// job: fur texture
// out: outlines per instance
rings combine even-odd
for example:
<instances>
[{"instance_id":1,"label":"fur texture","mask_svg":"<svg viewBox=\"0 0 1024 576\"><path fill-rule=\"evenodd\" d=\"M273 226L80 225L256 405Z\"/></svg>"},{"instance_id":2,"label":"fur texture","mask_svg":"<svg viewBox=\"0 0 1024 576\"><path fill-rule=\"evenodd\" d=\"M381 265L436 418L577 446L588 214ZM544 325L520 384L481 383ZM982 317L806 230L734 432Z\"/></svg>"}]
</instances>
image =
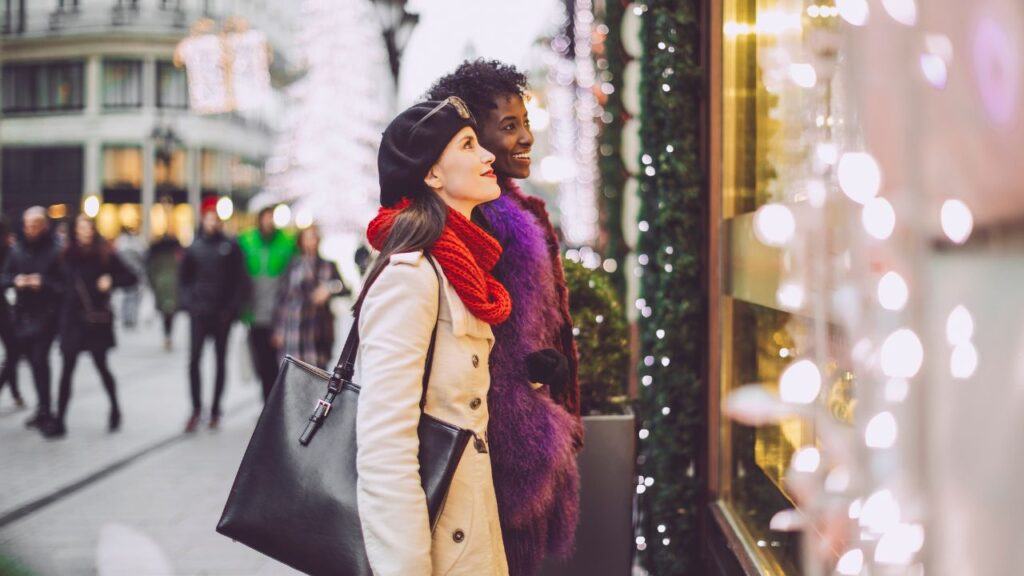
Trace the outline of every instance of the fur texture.
<instances>
[{"instance_id":1,"label":"fur texture","mask_svg":"<svg viewBox=\"0 0 1024 576\"><path fill-rule=\"evenodd\" d=\"M557 348L569 357L573 381L565 388L577 396L575 348L564 344L566 330L571 338L571 323L566 327L567 303L559 260L553 260L551 248L553 229L524 204L525 197L508 178L501 181L503 196L483 208L493 235L503 246L503 254L493 272L510 293L514 305L508 321L493 327L496 341L491 354L492 380L489 397L490 421L488 434L491 445L492 467L504 540L511 576L533 576L549 553L563 558L572 552L578 518L579 480L575 454L581 444L582 428L578 415L578 401L558 403L550 397L547 389L533 390L530 385L525 360L527 354L545 348Z\"/></svg>"}]
</instances>

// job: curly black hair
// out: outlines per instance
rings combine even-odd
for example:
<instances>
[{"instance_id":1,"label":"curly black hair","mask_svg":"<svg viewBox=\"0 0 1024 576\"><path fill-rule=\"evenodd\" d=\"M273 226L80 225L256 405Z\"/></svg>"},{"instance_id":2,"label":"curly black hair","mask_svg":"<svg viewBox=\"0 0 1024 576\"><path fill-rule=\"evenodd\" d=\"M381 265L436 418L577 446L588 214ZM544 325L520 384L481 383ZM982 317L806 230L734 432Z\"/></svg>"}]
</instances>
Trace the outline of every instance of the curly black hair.
<instances>
[{"instance_id":1,"label":"curly black hair","mask_svg":"<svg viewBox=\"0 0 1024 576\"><path fill-rule=\"evenodd\" d=\"M425 95L427 100L442 100L450 96L457 96L464 100L476 118L481 121L488 111L496 109L495 98L502 96L523 96L528 87L527 77L514 66L495 60L480 59L463 62L455 71L438 79Z\"/></svg>"}]
</instances>

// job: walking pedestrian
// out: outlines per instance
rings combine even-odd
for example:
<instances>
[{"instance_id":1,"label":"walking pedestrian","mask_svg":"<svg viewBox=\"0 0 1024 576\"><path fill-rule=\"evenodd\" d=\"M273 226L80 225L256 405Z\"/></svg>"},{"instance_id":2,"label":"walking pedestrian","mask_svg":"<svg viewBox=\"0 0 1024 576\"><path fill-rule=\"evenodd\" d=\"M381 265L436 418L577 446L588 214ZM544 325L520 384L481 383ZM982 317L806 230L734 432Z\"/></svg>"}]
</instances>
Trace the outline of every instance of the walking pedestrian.
<instances>
[{"instance_id":1,"label":"walking pedestrian","mask_svg":"<svg viewBox=\"0 0 1024 576\"><path fill-rule=\"evenodd\" d=\"M294 255L296 247L294 236L276 227L273 217L274 208L269 206L258 211L257 227L244 232L238 240L245 257L246 266L251 280L251 300L244 319L249 325L249 342L254 369L261 383L265 400L277 377L279 351L274 345L274 316L279 280Z\"/></svg>"},{"instance_id":2,"label":"walking pedestrian","mask_svg":"<svg viewBox=\"0 0 1024 576\"><path fill-rule=\"evenodd\" d=\"M8 361L16 371L17 359L26 358L30 364L38 403L34 414L25 424L29 427L37 427L51 419L51 377L49 353L57 331L59 306L63 288L59 251L50 230L46 210L35 205L23 213L23 238L13 247L0 276L0 284L5 290L14 287L16 295L13 311L16 356Z\"/></svg>"},{"instance_id":3,"label":"walking pedestrian","mask_svg":"<svg viewBox=\"0 0 1024 576\"><path fill-rule=\"evenodd\" d=\"M371 245L380 251L356 304L361 339L356 362L360 389L357 422L358 507L369 561L374 574L380 576L441 575L508 575L486 437L488 410L485 400L490 386L489 351L494 341L491 326L506 321L512 306L508 293L490 273L501 255L500 245L471 219L475 207L501 194L491 165L495 157L478 143L471 114L459 99L418 103L400 114L385 131L380 148L381 210L366 232ZM473 432L475 438L458 463L444 507L432 531L419 474L417 428L422 411ZM432 340L434 344L429 380L422 382ZM427 391L421 413L420 400L424 385Z\"/></svg>"},{"instance_id":4,"label":"walking pedestrian","mask_svg":"<svg viewBox=\"0 0 1024 576\"><path fill-rule=\"evenodd\" d=\"M139 309L144 287L142 280L145 274L145 265L146 243L134 228L125 225L115 242L115 248L120 259L139 280L131 285L121 289L122 301L122 321L125 328L134 329L138 323Z\"/></svg>"},{"instance_id":5,"label":"walking pedestrian","mask_svg":"<svg viewBox=\"0 0 1024 576\"><path fill-rule=\"evenodd\" d=\"M293 259L281 277L274 323L274 345L281 353L320 367L326 367L330 359L335 336L335 318L330 306L330 299L351 293L343 282L336 265L320 256L319 251L320 237L318 229L313 225L302 230L298 235L299 255Z\"/></svg>"},{"instance_id":6,"label":"walking pedestrian","mask_svg":"<svg viewBox=\"0 0 1024 576\"><path fill-rule=\"evenodd\" d=\"M5 294L0 294L0 341L4 345L5 357L2 369L0 369L0 391L9 383L13 400L18 409L24 408L25 404L18 386L17 371L17 354L15 350L16 342L13 320L13 312ZM11 236L8 226L0 221L0 270L2 270L11 250Z\"/></svg>"},{"instance_id":7,"label":"walking pedestrian","mask_svg":"<svg viewBox=\"0 0 1024 576\"><path fill-rule=\"evenodd\" d=\"M169 352L172 348L172 333L174 317L179 307L179 267L182 256L182 249L180 241L169 231L152 243L146 255L146 267L147 277L154 294L155 307L161 316L164 340L164 349Z\"/></svg>"},{"instance_id":8,"label":"walking pedestrian","mask_svg":"<svg viewBox=\"0 0 1024 576\"><path fill-rule=\"evenodd\" d=\"M583 433L579 410L578 361L558 240L542 199L522 193L515 180L530 176L533 138L525 101L527 78L512 66L482 59L463 63L456 71L438 80L427 95L435 100L455 95L463 98L477 119L480 143L496 155L493 167L499 178L502 197L480 208L486 224L503 249L502 258L494 270L495 277L506 286L515 305L509 321L495 327L496 344L492 353L492 390L488 400L492 416L489 428L502 530L512 576L535 576L547 555L565 558L572 552L579 515L579 482L576 453L582 447Z\"/></svg>"},{"instance_id":9,"label":"walking pedestrian","mask_svg":"<svg viewBox=\"0 0 1024 576\"><path fill-rule=\"evenodd\" d=\"M190 433L196 431L200 423L202 410L200 368L203 345L208 338L213 338L216 361L213 397L209 423L210 428L218 428L221 414L221 400L225 384L227 347L231 324L239 318L240 304L245 288L246 278L242 254L237 242L223 233L223 225L216 212L216 197L203 201L200 229L195 240L185 252L180 269L180 294L183 307L189 312L191 328L189 370L192 413L186 424L185 431Z\"/></svg>"},{"instance_id":10,"label":"walking pedestrian","mask_svg":"<svg viewBox=\"0 0 1024 576\"><path fill-rule=\"evenodd\" d=\"M115 380L109 366L107 354L115 345L114 318L111 303L111 293L114 288L128 287L138 282L137 276L121 259L112 245L99 235L94 220L83 214L77 216L62 253L62 265L65 288L62 299L60 317L60 347L63 359L59 385L57 416L39 427L46 438L60 438L66 436L66 418L72 391L72 380L79 356L84 351L91 355L110 403L108 430L112 432L120 429L122 416L118 400Z\"/></svg>"}]
</instances>

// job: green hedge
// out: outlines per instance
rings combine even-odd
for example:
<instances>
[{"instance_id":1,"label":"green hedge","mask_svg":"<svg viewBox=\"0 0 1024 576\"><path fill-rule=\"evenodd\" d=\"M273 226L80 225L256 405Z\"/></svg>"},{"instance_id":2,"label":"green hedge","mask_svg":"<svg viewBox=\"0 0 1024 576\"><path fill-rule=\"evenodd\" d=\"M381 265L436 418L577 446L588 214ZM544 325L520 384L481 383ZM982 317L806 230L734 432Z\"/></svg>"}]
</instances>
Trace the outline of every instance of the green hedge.
<instances>
[{"instance_id":1,"label":"green hedge","mask_svg":"<svg viewBox=\"0 0 1024 576\"><path fill-rule=\"evenodd\" d=\"M650 259L642 269L640 295L651 308L651 316L640 319L641 345L639 416L650 436L640 440L639 474L654 479L639 498L640 519L637 536L645 538L645 548L638 552L641 563L653 576L705 575L700 558L699 518L703 511L706 472L704 463L706 382L701 378L707 355L705 304L703 287L705 243L705 184L700 154L702 94L705 89L700 59L702 39L700 0L648 0L642 28L641 138L643 153L649 155L654 173L641 176L641 219L650 229L641 232L637 253ZM649 367L646 358L654 358Z\"/></svg>"},{"instance_id":2,"label":"green hedge","mask_svg":"<svg viewBox=\"0 0 1024 576\"><path fill-rule=\"evenodd\" d=\"M589 270L579 263L563 259L570 298L570 307L580 359L579 373L582 415L619 413L624 400L626 376L629 368L629 351L628 332L623 312L616 293L610 284L608 275L600 271Z\"/></svg>"}]
</instances>

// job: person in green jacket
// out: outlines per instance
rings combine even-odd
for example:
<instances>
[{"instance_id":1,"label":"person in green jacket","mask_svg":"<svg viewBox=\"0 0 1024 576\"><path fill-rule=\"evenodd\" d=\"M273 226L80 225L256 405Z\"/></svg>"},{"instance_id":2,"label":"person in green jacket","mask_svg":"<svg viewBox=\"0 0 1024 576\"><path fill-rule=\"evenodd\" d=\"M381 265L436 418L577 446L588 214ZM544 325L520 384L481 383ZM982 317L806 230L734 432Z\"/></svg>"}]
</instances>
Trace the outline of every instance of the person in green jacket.
<instances>
[{"instance_id":1,"label":"person in green jacket","mask_svg":"<svg viewBox=\"0 0 1024 576\"><path fill-rule=\"evenodd\" d=\"M274 206L268 206L258 212L257 227L244 232L238 239L244 255L247 269L251 279L251 296L249 309L243 318L250 327L249 340L254 369L261 382L264 398L268 397L277 375L277 359L279 355L273 343L274 328L273 324L279 278L287 268L296 250L296 242L293 234L277 228L273 219Z\"/></svg>"}]
</instances>

